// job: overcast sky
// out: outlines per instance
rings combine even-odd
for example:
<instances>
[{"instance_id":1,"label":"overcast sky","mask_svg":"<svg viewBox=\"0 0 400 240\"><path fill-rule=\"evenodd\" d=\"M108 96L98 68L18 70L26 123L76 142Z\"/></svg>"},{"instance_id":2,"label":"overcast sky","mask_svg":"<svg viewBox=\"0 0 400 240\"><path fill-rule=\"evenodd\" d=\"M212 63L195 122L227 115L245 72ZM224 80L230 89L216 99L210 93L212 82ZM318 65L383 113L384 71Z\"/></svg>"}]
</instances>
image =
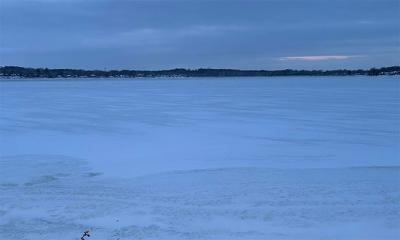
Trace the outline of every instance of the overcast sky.
<instances>
[{"instance_id":1,"label":"overcast sky","mask_svg":"<svg viewBox=\"0 0 400 240\"><path fill-rule=\"evenodd\" d=\"M15 65L35 67L104 69L162 69L179 67L190 68L208 67L219 68L266 69L300 68L309 69L364 68L396 65L400 65L400 11L399 0L246 0L239 1L217 0L212 1L190 0L163 0L157 1L115 0L0 0L0 65Z\"/></svg>"}]
</instances>

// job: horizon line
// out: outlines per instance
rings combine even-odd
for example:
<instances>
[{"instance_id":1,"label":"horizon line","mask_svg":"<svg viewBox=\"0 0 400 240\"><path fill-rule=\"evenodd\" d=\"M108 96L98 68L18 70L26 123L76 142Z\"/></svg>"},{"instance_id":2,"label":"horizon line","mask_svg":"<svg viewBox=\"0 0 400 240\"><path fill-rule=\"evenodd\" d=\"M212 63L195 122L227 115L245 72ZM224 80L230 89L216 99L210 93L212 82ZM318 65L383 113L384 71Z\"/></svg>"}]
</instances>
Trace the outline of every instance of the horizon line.
<instances>
[{"instance_id":1,"label":"horizon line","mask_svg":"<svg viewBox=\"0 0 400 240\"><path fill-rule=\"evenodd\" d=\"M29 69L37 69L60 70L62 69L67 70L71 70L94 71L100 71L104 72L117 71L138 71L149 72L160 71L183 70L187 71L210 70L222 70L245 71L289 71L287 70L294 71L325 71L323 72L332 71L341 71L345 70L350 71L360 71L358 70L367 71L373 69L391 68L396 67L400 67L400 63L399 65L394 65L378 67L377 66L366 68L346 68L324 69L300 69L292 68L272 69L266 70L268 69L252 69L230 68L203 67L195 68L191 68L179 67L159 69L155 69L149 70L129 68L123 69L109 69L105 68L101 69L97 68L73 68L65 67L67 68L53 67L34 67L15 65L0 65L0 68L13 67Z\"/></svg>"}]
</instances>

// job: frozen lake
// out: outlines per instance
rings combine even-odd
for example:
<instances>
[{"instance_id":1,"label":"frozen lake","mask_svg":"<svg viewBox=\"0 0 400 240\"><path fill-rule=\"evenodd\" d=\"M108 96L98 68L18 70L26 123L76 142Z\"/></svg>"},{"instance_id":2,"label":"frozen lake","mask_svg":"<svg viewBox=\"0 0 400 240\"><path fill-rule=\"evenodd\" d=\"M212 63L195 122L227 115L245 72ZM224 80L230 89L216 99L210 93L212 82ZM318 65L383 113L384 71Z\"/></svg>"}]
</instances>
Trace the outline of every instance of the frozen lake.
<instances>
[{"instance_id":1,"label":"frozen lake","mask_svg":"<svg viewBox=\"0 0 400 240\"><path fill-rule=\"evenodd\" d=\"M400 77L281 77L277 78L126 79L6 80L0 80L0 239L77 239L86 227L93 230L93 239L345 239L398 239L400 235L400 131Z\"/></svg>"}]
</instances>

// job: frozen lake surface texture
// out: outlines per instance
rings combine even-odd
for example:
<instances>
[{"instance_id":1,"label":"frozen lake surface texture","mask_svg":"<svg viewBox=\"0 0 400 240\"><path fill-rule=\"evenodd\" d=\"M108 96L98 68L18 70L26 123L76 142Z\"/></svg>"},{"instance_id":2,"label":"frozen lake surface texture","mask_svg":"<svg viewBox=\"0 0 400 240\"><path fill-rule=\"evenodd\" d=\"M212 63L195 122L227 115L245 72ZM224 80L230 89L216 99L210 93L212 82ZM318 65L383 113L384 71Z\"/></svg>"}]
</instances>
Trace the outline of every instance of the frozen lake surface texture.
<instances>
[{"instance_id":1,"label":"frozen lake surface texture","mask_svg":"<svg viewBox=\"0 0 400 240\"><path fill-rule=\"evenodd\" d=\"M84 230L91 229L92 235L89 239L125 240L146 239L163 240L178 239L247 240L270 239L339 240L344 239L383 240L400 239L400 166L399 161L400 77L282 77L278 78L126 79L4 80L0 81L0 240L78 239Z\"/></svg>"}]
</instances>

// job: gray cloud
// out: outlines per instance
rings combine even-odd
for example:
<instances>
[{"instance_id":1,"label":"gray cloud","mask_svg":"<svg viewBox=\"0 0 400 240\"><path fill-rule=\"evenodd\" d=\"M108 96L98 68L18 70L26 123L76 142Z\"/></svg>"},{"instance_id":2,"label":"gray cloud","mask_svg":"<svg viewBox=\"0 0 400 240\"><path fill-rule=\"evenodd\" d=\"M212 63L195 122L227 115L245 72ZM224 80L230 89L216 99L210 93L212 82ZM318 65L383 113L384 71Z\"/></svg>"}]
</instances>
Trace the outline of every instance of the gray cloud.
<instances>
[{"instance_id":1,"label":"gray cloud","mask_svg":"<svg viewBox=\"0 0 400 240\"><path fill-rule=\"evenodd\" d=\"M71 1L43 0L0 0L0 65L96 68L130 68L153 69L175 67L225 67L265 69L278 68L336 68L340 67L359 68L398 64L400 27L398 23L398 1L394 0L375 1L371 0L343 0L329 1L325 0L215 1L145 1L109 0L91 1L75 0ZM365 57L327 58L322 61L282 61L285 57L329 56L361 56Z\"/></svg>"}]
</instances>

